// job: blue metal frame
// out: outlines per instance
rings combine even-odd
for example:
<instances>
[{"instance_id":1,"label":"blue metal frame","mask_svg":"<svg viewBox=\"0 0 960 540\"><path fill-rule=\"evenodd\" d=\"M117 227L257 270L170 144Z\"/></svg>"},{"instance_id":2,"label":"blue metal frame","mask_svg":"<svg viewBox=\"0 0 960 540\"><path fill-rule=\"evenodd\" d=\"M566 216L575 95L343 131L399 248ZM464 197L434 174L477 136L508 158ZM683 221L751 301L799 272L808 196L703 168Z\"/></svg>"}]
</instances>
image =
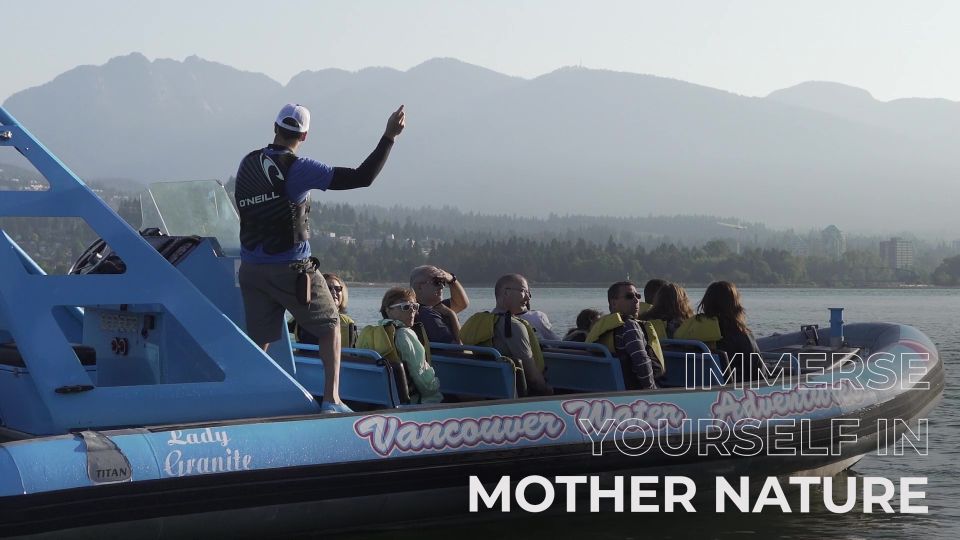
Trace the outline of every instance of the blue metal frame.
<instances>
[{"instance_id":1,"label":"blue metal frame","mask_svg":"<svg viewBox=\"0 0 960 540\"><path fill-rule=\"evenodd\" d=\"M317 405L308 392L250 341L237 326L208 300L183 274L173 267L4 109L0 107L0 145L15 147L49 182L49 191L0 193L0 216L33 217L61 216L82 218L126 263L125 274L46 276L6 234L0 234L0 319L7 334L15 340L37 390L38 403L21 405L43 407L48 420L35 425L7 427L38 434L62 433L73 429L102 426L140 425L316 412ZM63 328L59 323L76 315L74 306L131 305L160 306L164 314L174 318L224 374L223 381L180 384L98 387L77 360L68 340L75 340L75 327ZM96 386L90 391L58 394L57 389L85 387Z\"/></svg>"}]
</instances>

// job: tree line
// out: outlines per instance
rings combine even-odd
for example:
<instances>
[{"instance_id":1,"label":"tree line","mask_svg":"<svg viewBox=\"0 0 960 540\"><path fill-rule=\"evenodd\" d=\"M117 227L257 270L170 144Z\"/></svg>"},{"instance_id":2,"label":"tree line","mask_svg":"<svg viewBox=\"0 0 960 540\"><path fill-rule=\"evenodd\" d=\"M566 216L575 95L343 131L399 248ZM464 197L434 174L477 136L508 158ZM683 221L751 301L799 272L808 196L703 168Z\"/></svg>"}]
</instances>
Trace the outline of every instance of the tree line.
<instances>
[{"instance_id":1,"label":"tree line","mask_svg":"<svg viewBox=\"0 0 960 540\"><path fill-rule=\"evenodd\" d=\"M877 254L867 251L849 250L838 260L815 256L796 256L783 249L753 248L735 254L724 241L714 240L696 248L664 243L650 250L640 246L627 246L610 239L604 244L588 242L582 239L543 241L513 236L503 239L435 241L426 245L405 240L383 240L376 244L348 244L336 242L313 246L324 268L336 272L349 281L400 282L407 281L410 269L421 264L434 264L454 272L464 283L489 284L505 273L518 272L537 284L607 284L627 278L638 280L656 277L693 285L724 279L743 285L772 286L818 286L829 287L882 286L905 282L925 283L924 276L910 272L904 273L883 267Z\"/></svg>"},{"instance_id":2,"label":"tree line","mask_svg":"<svg viewBox=\"0 0 960 540\"><path fill-rule=\"evenodd\" d=\"M470 233L461 226L444 225L428 211L420 211L431 218L420 219L412 211L398 207L386 212L343 204L325 204L311 214L312 227L316 233L311 245L325 270L335 271L350 281L406 282L410 269L421 264L435 264L454 271L466 284L489 284L505 272L520 272L537 284L606 284L629 277L638 281L654 276L695 286L723 278L743 285L844 287L851 286L887 286L902 283L960 286L960 256L937 259L926 269L896 271L885 266L875 249L868 247L849 249L837 260L819 254L797 255L777 247L747 247L737 254L726 240L714 239L695 246L674 241L636 242L636 238L610 232L604 241L595 240L601 228L591 230L588 217L573 219L581 228L556 228L549 236L541 229L525 230L532 220L502 218L501 223L510 228L497 230L486 228ZM96 236L79 218L0 218L0 226L49 273L63 273ZM102 196L134 227L140 227L139 199L131 194L107 190ZM477 223L487 222L494 217L462 213L455 209L444 209L439 212ZM343 236L351 236L356 242L343 242Z\"/></svg>"}]
</instances>

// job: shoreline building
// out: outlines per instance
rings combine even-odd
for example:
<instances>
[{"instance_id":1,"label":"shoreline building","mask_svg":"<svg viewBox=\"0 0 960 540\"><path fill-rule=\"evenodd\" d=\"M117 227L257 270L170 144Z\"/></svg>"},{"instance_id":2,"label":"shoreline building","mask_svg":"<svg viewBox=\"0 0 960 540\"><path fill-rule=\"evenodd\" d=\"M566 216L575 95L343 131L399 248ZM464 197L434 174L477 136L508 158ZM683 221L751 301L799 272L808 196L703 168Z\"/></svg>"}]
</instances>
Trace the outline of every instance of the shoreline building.
<instances>
[{"instance_id":1,"label":"shoreline building","mask_svg":"<svg viewBox=\"0 0 960 540\"><path fill-rule=\"evenodd\" d=\"M912 242L898 237L893 237L888 241L881 241L879 246L880 258L887 267L896 270L912 268L914 263L914 254Z\"/></svg>"}]
</instances>

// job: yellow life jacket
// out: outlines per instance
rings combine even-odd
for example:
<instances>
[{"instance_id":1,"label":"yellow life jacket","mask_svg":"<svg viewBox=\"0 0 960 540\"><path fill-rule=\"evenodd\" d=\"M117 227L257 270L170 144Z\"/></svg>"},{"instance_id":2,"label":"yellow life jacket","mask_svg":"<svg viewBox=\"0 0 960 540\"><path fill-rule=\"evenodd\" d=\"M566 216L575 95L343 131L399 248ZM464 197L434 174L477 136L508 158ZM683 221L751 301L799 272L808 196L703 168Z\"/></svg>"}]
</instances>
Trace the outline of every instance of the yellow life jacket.
<instances>
[{"instance_id":1,"label":"yellow life jacket","mask_svg":"<svg viewBox=\"0 0 960 540\"><path fill-rule=\"evenodd\" d=\"M355 322L352 318L345 314L341 313L339 316L340 321L341 343L341 347L350 348L354 347L357 339L357 327Z\"/></svg>"},{"instance_id":2,"label":"yellow life jacket","mask_svg":"<svg viewBox=\"0 0 960 540\"><path fill-rule=\"evenodd\" d=\"M642 318L644 313L652 309L653 305L645 302L640 302L639 305L639 310L638 312Z\"/></svg>"},{"instance_id":3,"label":"yellow life jacket","mask_svg":"<svg viewBox=\"0 0 960 540\"><path fill-rule=\"evenodd\" d=\"M674 339L682 339L702 341L711 349L715 349L717 340L723 339L717 318L703 315L697 315L686 320L678 327L674 334Z\"/></svg>"},{"instance_id":4,"label":"yellow life jacket","mask_svg":"<svg viewBox=\"0 0 960 540\"><path fill-rule=\"evenodd\" d=\"M489 347L493 347L494 328L504 315L484 311L476 313L469 318L460 328L460 338L464 345L469 345ZM543 373L544 361L542 350L535 332L531 325L527 321L511 315L513 319L520 322L526 330L530 342L534 360L538 369Z\"/></svg>"},{"instance_id":5,"label":"yellow life jacket","mask_svg":"<svg viewBox=\"0 0 960 540\"><path fill-rule=\"evenodd\" d=\"M614 330L624 325L624 321L619 313L613 313L602 317L595 322L587 336L586 343L599 343L607 347L612 353L616 353L614 341ZM637 321L643 330L648 343L655 354L654 360L660 364L663 373L666 373L666 368L663 352L659 340L659 335L654 327L649 321Z\"/></svg>"},{"instance_id":6,"label":"yellow life jacket","mask_svg":"<svg viewBox=\"0 0 960 540\"><path fill-rule=\"evenodd\" d=\"M357 333L357 326L354 320L346 314L339 313L339 327L341 335L341 348L351 348L356 347ZM301 326L294 321L293 326L291 341L302 342L301 336L301 332L306 332ZM314 335L313 340L317 339Z\"/></svg>"},{"instance_id":7,"label":"yellow life jacket","mask_svg":"<svg viewBox=\"0 0 960 540\"><path fill-rule=\"evenodd\" d=\"M386 324L377 324L364 327L360 333L356 344L357 348L373 350L389 361L395 363L402 362L395 345L396 333L396 326L391 323ZM416 324L412 329L417 335L424 347L426 362L431 365L431 357L429 341L421 324Z\"/></svg>"},{"instance_id":8,"label":"yellow life jacket","mask_svg":"<svg viewBox=\"0 0 960 540\"><path fill-rule=\"evenodd\" d=\"M648 321L653 327L656 330L658 337L662 336L665 338L669 338L667 331L666 325L666 321L659 319L653 319Z\"/></svg>"}]
</instances>

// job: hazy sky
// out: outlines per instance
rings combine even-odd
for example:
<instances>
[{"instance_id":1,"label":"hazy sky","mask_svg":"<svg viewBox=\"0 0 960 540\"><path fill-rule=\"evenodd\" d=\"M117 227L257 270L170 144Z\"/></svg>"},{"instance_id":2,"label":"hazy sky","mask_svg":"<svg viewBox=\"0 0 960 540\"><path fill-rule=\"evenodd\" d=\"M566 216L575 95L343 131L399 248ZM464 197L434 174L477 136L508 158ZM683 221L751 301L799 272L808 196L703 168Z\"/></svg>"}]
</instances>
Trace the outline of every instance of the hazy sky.
<instances>
[{"instance_id":1,"label":"hazy sky","mask_svg":"<svg viewBox=\"0 0 960 540\"><path fill-rule=\"evenodd\" d=\"M335 67L353 70L372 65L406 69L434 57L453 57L512 75L535 77L566 65L655 74L758 97L805 80L831 80L864 88L882 101L902 97L942 97L960 101L960 70L955 68L960 44L960 2L871 0L733 1L710 0L645 2L641 1L475 0L471 2L422 0L392 1L247 1L162 0L154 3L123 0L3 0L0 6L0 69L0 102L19 90L44 83L76 65L105 63L109 58L138 50L150 58L182 59L191 55L266 74L284 84L299 71Z\"/></svg>"}]
</instances>

